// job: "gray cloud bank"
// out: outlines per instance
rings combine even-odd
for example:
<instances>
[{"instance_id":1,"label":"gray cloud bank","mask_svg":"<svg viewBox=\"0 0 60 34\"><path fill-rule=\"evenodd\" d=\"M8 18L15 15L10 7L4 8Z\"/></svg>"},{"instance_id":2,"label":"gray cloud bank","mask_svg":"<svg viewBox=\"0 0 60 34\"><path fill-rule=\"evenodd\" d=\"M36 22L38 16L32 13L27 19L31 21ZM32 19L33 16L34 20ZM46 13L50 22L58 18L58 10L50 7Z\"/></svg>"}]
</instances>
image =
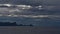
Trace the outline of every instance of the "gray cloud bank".
<instances>
[{"instance_id":1,"label":"gray cloud bank","mask_svg":"<svg viewBox=\"0 0 60 34\"><path fill-rule=\"evenodd\" d=\"M60 0L0 0L0 3L6 3L17 4L22 4L33 5L38 5L42 4L49 5L60 5Z\"/></svg>"},{"instance_id":2,"label":"gray cloud bank","mask_svg":"<svg viewBox=\"0 0 60 34\"><path fill-rule=\"evenodd\" d=\"M44 18L44 17L47 17L48 18L49 17L50 19L53 19L56 20L57 19L57 20L60 20L60 16L59 15L60 15L60 0L0 0L0 4L4 4L5 3L5 4L8 3L8 4L40 5L40 4L43 4L44 6L43 8L44 8L44 10L39 9L38 7L36 10L35 8L29 9L28 10L23 10L24 8L21 10L17 8L0 8L0 16L3 16L3 17L0 17L1 20L0 21L10 21L10 22L15 22L16 21L19 24L19 23L23 23L23 24L30 24L31 23L36 25L37 24L38 25L39 24L40 25L40 22L47 22L47 21L52 22L53 20L49 21L49 20L45 20L45 19L39 19L39 18ZM9 18L9 17L4 17L4 16L6 16L6 15L11 16L11 15L16 17L17 15L23 16L20 18L19 16L18 18L13 18L13 17L11 17ZM32 17L28 19L28 18L27 19L22 17ZM31 19L31 18L38 18L38 19ZM27 22L30 22L30 23L27 23ZM47 14L46 16L45 14ZM35 6L35 7L37 7ZM41 15L41 14L43 14ZM38 17L40 17L38 18Z\"/></svg>"},{"instance_id":3,"label":"gray cloud bank","mask_svg":"<svg viewBox=\"0 0 60 34\"><path fill-rule=\"evenodd\" d=\"M0 14L19 14L17 15L22 14L28 14L26 15L31 14L36 14L34 15L39 14L50 14L48 13L52 14L50 13L55 14L59 14L60 12L59 13L60 9L60 3L59 2L60 0L0 0L1 5L3 3L16 4L23 4L27 5L25 4L32 5L38 5L43 4L43 8L45 8L43 10L45 11L40 11L42 10L38 8L36 9L33 8L32 10L20 10L16 8L8 9L10 8L0 8ZM40 6L40 8L41 8L41 7ZM23 7L23 9L24 9L24 8ZM38 10L37 11L37 9L38 9ZM5 10L6 10L6 11L5 12ZM8 12L9 11L11 12ZM34 13L34 11L35 11L35 12Z\"/></svg>"},{"instance_id":4,"label":"gray cloud bank","mask_svg":"<svg viewBox=\"0 0 60 34\"><path fill-rule=\"evenodd\" d=\"M18 4L22 5L20 4L29 5L44 5L45 7L45 9L50 10L55 10L56 8L56 11L60 9L59 7L60 5L60 0L0 0L0 4L5 4L3 3L7 4L5 3L10 4Z\"/></svg>"}]
</instances>

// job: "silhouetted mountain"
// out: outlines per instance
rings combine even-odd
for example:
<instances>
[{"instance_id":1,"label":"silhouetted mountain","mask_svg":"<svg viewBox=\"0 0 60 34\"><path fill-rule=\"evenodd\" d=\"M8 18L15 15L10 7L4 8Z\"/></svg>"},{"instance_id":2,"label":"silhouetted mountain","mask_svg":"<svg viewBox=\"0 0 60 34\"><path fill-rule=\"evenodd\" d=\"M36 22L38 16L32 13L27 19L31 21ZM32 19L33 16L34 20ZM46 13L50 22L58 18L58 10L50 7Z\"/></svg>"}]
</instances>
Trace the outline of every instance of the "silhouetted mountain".
<instances>
[{"instance_id":1,"label":"silhouetted mountain","mask_svg":"<svg viewBox=\"0 0 60 34\"><path fill-rule=\"evenodd\" d=\"M28 25L20 24L21 25L16 24L16 22L11 23L9 22L0 22L0 26L34 26L32 24Z\"/></svg>"}]
</instances>

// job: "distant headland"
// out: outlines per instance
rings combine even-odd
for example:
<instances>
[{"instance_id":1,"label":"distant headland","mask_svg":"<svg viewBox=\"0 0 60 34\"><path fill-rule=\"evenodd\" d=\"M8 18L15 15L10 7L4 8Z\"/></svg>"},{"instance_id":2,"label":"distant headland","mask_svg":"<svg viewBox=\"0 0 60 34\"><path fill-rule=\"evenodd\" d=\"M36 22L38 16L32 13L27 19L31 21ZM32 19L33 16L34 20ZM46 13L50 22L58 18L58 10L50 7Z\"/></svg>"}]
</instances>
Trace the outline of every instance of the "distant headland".
<instances>
[{"instance_id":1,"label":"distant headland","mask_svg":"<svg viewBox=\"0 0 60 34\"><path fill-rule=\"evenodd\" d=\"M23 24L18 24L20 25L16 24L16 22L11 23L9 22L0 22L0 26L34 26L31 24L27 25Z\"/></svg>"}]
</instances>

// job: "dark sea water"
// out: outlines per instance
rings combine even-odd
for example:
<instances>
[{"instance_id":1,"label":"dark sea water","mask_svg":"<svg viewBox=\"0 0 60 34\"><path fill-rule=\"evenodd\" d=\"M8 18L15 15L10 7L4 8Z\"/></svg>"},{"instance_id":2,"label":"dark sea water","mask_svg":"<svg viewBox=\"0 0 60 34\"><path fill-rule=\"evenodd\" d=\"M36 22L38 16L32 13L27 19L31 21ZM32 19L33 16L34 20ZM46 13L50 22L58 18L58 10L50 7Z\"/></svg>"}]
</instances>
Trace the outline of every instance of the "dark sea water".
<instances>
[{"instance_id":1,"label":"dark sea water","mask_svg":"<svg viewBox=\"0 0 60 34\"><path fill-rule=\"evenodd\" d=\"M48 27L35 27L23 26L0 26L0 33L3 34L60 34L60 28Z\"/></svg>"}]
</instances>

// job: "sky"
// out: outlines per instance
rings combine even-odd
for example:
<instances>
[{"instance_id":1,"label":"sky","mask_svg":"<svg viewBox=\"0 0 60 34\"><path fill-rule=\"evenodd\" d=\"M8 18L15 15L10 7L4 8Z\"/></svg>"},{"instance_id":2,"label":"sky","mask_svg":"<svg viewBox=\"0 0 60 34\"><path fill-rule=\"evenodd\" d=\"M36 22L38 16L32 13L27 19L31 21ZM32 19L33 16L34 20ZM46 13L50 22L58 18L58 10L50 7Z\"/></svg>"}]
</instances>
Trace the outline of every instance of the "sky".
<instances>
[{"instance_id":1,"label":"sky","mask_svg":"<svg viewBox=\"0 0 60 34\"><path fill-rule=\"evenodd\" d=\"M54 9L54 7L58 7L57 10L59 8L60 4L60 0L0 0L0 4L4 3L2 4L6 3L11 4L18 4L22 5L20 4L27 5L34 5L32 6L39 5L43 5L48 7L46 8L53 9L51 7L53 6Z\"/></svg>"},{"instance_id":2,"label":"sky","mask_svg":"<svg viewBox=\"0 0 60 34\"><path fill-rule=\"evenodd\" d=\"M39 5L43 5L44 7L43 8L48 11L56 11L59 12L60 11L60 0L0 0L0 4L2 4L2 3L4 4L7 3L7 4L19 4L19 5L22 5L23 4L23 5L32 5L35 6L35 5L38 5L39 6ZM4 12L4 10L7 10L8 11L8 10L11 10L11 11L16 9L0 8L0 13L8 13L8 12ZM20 13L20 12L25 13L26 15L27 11L32 11L32 10L27 10L27 11L24 10L20 10L20 12L13 12L17 14L17 13ZM31 12L28 12L28 13L31 13ZM4 9L4 10L3 10ZM17 10L17 9L16 10ZM39 9L40 10L40 9ZM25 11L25 12L24 11Z\"/></svg>"},{"instance_id":3,"label":"sky","mask_svg":"<svg viewBox=\"0 0 60 34\"><path fill-rule=\"evenodd\" d=\"M59 14L60 8L60 0L0 0L0 4L3 4L1 3L6 4L4 3L11 4L16 4L23 5L21 4L26 5L30 5L32 7L31 5L33 5L36 7L35 8L39 6L41 5L45 6L44 7L43 6L44 10L48 10L46 12L48 11L52 12L50 11L54 12L53 15L54 13ZM34 14L45 13L43 12L37 12L36 10L19 10L16 8L11 8L13 9L7 8L0 8L0 14L19 14L19 15L22 14L32 14L36 13ZM38 8L37 8L37 9L42 10ZM35 6L35 5L39 5L37 6ZM33 9L34 9L34 7L32 8ZM23 9L24 9L24 8L23 7ZM11 12L8 12L9 11ZM16 13L16 11L17 11L17 12ZM28 11L29 11L29 12L28 13ZM34 13L34 11L35 11L35 12ZM48 13L49 13L50 12L48 12ZM11 15L9 15L9 16L10 16Z\"/></svg>"},{"instance_id":4,"label":"sky","mask_svg":"<svg viewBox=\"0 0 60 34\"><path fill-rule=\"evenodd\" d=\"M34 5L38 4L42 4L42 3L46 4L50 5L48 4L53 5L60 5L60 0L0 0L0 3L8 3L19 4L32 4L30 5L34 4Z\"/></svg>"},{"instance_id":5,"label":"sky","mask_svg":"<svg viewBox=\"0 0 60 34\"><path fill-rule=\"evenodd\" d=\"M56 17L60 17L59 15L60 15L60 0L0 0L0 4L26 5L26 6L29 5L31 9L23 10L27 8L22 8L22 10L19 9L19 7L16 8L2 8L0 7L0 16L4 15L3 16L13 16L13 17L16 17L18 15L22 16L21 14L23 14L23 17L32 17L32 18L40 17L41 18L41 17L49 17L49 18L53 18L53 17L56 18ZM0 21L3 20L3 21L14 21L14 19L16 19L15 21L23 22L24 21L24 22L32 22L34 24L33 22L34 21L36 25L36 22L38 22L39 23L40 21L43 21L44 19L29 19L27 18L27 21L26 18L23 19L23 18L19 18L17 19L17 18L13 18L12 20L9 20L10 18L8 18L6 17L7 19L5 20L5 18L3 18ZM37 16L33 16L33 15L37 15ZM40 9L39 9L39 6L40 6ZM18 20L21 19L21 21ZM22 6L22 7L24 7L24 6ZM41 8L43 6L43 8ZM41 13L42 15L40 15ZM46 13L47 15L45 15ZM27 16L27 15L29 15ZM39 21L39 20L41 20ZM35 22L35 21L37 21ZM21 7L21 6L20 6ZM32 7L32 8L31 8ZM42 9L42 10L41 10ZM40 10L41 10L41 11ZM48 15L49 14L49 15ZM18 16L19 17L19 16ZM51 17L52 16L52 17ZM55 17L54 16L55 16ZM59 18L60 19L60 18ZM26 20L26 21L25 20ZM31 20L32 20L32 21ZM38 25L38 24L37 24Z\"/></svg>"}]
</instances>

